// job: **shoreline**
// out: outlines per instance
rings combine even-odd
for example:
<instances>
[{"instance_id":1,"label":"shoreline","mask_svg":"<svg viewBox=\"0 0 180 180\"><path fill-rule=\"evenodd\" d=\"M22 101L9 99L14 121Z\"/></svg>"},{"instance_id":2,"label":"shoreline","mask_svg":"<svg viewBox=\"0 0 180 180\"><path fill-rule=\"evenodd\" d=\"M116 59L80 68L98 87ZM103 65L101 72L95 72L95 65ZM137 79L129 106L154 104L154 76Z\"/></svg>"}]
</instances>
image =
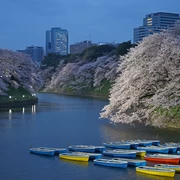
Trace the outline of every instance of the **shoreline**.
<instances>
[{"instance_id":1,"label":"shoreline","mask_svg":"<svg viewBox=\"0 0 180 180\"><path fill-rule=\"evenodd\" d=\"M81 97L94 98L103 100L107 100L108 102L108 97L104 95L100 95L88 94L79 94L81 95L70 93L64 93L51 91L45 92L41 91L38 93L48 93L57 94L70 96Z\"/></svg>"},{"instance_id":2,"label":"shoreline","mask_svg":"<svg viewBox=\"0 0 180 180\"><path fill-rule=\"evenodd\" d=\"M36 99L24 100L19 100L8 102L0 102L0 109L7 108L14 108L27 106L36 104L37 102L38 104L38 98L34 98Z\"/></svg>"}]
</instances>

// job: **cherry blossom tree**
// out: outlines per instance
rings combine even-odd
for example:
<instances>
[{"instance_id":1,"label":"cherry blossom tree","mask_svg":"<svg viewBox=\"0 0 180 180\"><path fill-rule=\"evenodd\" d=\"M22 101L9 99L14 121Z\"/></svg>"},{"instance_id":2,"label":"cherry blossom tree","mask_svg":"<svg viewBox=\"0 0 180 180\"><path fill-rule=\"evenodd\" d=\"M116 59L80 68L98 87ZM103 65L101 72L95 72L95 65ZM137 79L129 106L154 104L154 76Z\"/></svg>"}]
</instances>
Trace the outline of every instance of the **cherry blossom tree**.
<instances>
[{"instance_id":1,"label":"cherry blossom tree","mask_svg":"<svg viewBox=\"0 0 180 180\"><path fill-rule=\"evenodd\" d=\"M178 114L180 114L180 25L178 24L174 28L165 31L158 34L154 34L145 38L135 48L131 48L127 55L120 57L122 61L119 65L118 69L119 75L110 91L109 104L105 106L100 114L101 118L106 118L115 123L123 123L130 124L138 122L160 127L173 127L178 124L180 126L180 120ZM171 110L175 107L176 112Z\"/></svg>"},{"instance_id":2,"label":"cherry blossom tree","mask_svg":"<svg viewBox=\"0 0 180 180\"><path fill-rule=\"evenodd\" d=\"M33 62L29 56L22 53L12 51L4 49L0 49L0 92L1 94L5 94L8 89L9 85L14 86L12 87L18 88L19 86L23 86L24 88L30 92L33 92L38 90L43 84L42 78L41 77L38 73L38 66Z\"/></svg>"}]
</instances>

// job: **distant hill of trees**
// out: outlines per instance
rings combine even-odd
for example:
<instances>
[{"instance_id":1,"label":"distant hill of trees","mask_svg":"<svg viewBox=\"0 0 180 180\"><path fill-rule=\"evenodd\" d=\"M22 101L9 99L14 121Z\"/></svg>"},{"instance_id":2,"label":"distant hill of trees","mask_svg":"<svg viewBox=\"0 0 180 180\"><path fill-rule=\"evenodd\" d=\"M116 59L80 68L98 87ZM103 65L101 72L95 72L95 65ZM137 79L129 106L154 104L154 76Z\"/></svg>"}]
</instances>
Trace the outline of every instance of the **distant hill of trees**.
<instances>
[{"instance_id":1,"label":"distant hill of trees","mask_svg":"<svg viewBox=\"0 0 180 180\"><path fill-rule=\"evenodd\" d=\"M130 48L135 46L129 41L122 43L116 47L110 45L94 46L87 49L82 52L84 53L62 56L55 54L48 54L43 61L41 69L42 69L41 74L45 82L44 86L41 90L47 92L52 92L69 93L81 95L90 95L108 97L110 86L113 82L117 75L116 70L119 60L120 62L119 56L127 53Z\"/></svg>"}]
</instances>

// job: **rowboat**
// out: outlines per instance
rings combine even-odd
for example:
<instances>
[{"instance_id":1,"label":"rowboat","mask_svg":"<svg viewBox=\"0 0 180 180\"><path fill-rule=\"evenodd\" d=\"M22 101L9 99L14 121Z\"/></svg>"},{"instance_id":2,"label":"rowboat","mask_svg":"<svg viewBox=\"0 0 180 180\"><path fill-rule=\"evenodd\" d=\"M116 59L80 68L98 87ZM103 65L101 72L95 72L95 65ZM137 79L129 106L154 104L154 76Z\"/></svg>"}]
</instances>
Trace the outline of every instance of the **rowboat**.
<instances>
[{"instance_id":1,"label":"rowboat","mask_svg":"<svg viewBox=\"0 0 180 180\"><path fill-rule=\"evenodd\" d=\"M54 152L56 151L48 149L34 148L30 148L30 152L33 153L41 155L48 155L52 156L56 153Z\"/></svg>"},{"instance_id":2,"label":"rowboat","mask_svg":"<svg viewBox=\"0 0 180 180\"><path fill-rule=\"evenodd\" d=\"M95 147L91 145L71 145L70 147L69 145L69 150L72 151L85 152L89 152L94 153L95 151Z\"/></svg>"},{"instance_id":3,"label":"rowboat","mask_svg":"<svg viewBox=\"0 0 180 180\"><path fill-rule=\"evenodd\" d=\"M171 156L167 157L169 156L164 156L164 154L162 155L156 154L150 155L151 154L147 155L143 158L148 161L161 162L165 163L178 164L179 162L179 157L169 157Z\"/></svg>"},{"instance_id":4,"label":"rowboat","mask_svg":"<svg viewBox=\"0 0 180 180\"><path fill-rule=\"evenodd\" d=\"M92 162L94 162L94 164L99 165L113 167L123 168L127 168L128 163L125 161L118 160L108 159L96 159Z\"/></svg>"},{"instance_id":5,"label":"rowboat","mask_svg":"<svg viewBox=\"0 0 180 180\"><path fill-rule=\"evenodd\" d=\"M146 151L142 150L136 150L126 149L128 150L124 149L117 149L113 150L114 152L121 151L128 153L126 152L136 152L136 156L139 156L144 157L146 153Z\"/></svg>"},{"instance_id":6,"label":"rowboat","mask_svg":"<svg viewBox=\"0 0 180 180\"><path fill-rule=\"evenodd\" d=\"M144 173L154 175L161 176L174 177L175 174L175 170L169 169L159 168L147 166L138 166L140 167L136 167L136 172Z\"/></svg>"},{"instance_id":7,"label":"rowboat","mask_svg":"<svg viewBox=\"0 0 180 180\"><path fill-rule=\"evenodd\" d=\"M151 146L147 146L149 147L137 147L137 150L145 150L147 152L160 153L166 153L166 155L169 151L169 148L167 147Z\"/></svg>"},{"instance_id":8,"label":"rowboat","mask_svg":"<svg viewBox=\"0 0 180 180\"><path fill-rule=\"evenodd\" d=\"M113 160L119 160L128 162L128 165L131 166L145 166L146 165L146 161L144 160L137 160L133 159L119 158L113 158Z\"/></svg>"},{"instance_id":9,"label":"rowboat","mask_svg":"<svg viewBox=\"0 0 180 180\"><path fill-rule=\"evenodd\" d=\"M169 143L165 143L165 145L172 146L173 146L177 147L177 151L180 151L180 143L168 142Z\"/></svg>"},{"instance_id":10,"label":"rowboat","mask_svg":"<svg viewBox=\"0 0 180 180\"><path fill-rule=\"evenodd\" d=\"M72 154L84 155L88 155L90 159L98 159L102 157L102 154L98 153L93 153L79 152L73 152Z\"/></svg>"},{"instance_id":11,"label":"rowboat","mask_svg":"<svg viewBox=\"0 0 180 180\"><path fill-rule=\"evenodd\" d=\"M107 143L103 143L104 146L110 148L123 149L129 149L130 148L130 144L129 143L121 142L111 142Z\"/></svg>"},{"instance_id":12,"label":"rowboat","mask_svg":"<svg viewBox=\"0 0 180 180\"><path fill-rule=\"evenodd\" d=\"M152 141L146 140L135 140L133 141L139 143L139 146L143 146L144 147L148 146L152 146Z\"/></svg>"},{"instance_id":13,"label":"rowboat","mask_svg":"<svg viewBox=\"0 0 180 180\"><path fill-rule=\"evenodd\" d=\"M152 142L152 145L158 146L160 144L160 140L147 140Z\"/></svg>"},{"instance_id":14,"label":"rowboat","mask_svg":"<svg viewBox=\"0 0 180 180\"><path fill-rule=\"evenodd\" d=\"M146 151L142 150L137 150L135 151L137 156L145 157L144 156L146 155Z\"/></svg>"},{"instance_id":15,"label":"rowboat","mask_svg":"<svg viewBox=\"0 0 180 180\"><path fill-rule=\"evenodd\" d=\"M139 143L131 140L129 141L124 141L129 144L130 144L130 148L135 149L139 146Z\"/></svg>"},{"instance_id":16,"label":"rowboat","mask_svg":"<svg viewBox=\"0 0 180 180\"><path fill-rule=\"evenodd\" d=\"M104 146L94 146L95 150L95 152L102 152L107 148Z\"/></svg>"},{"instance_id":17,"label":"rowboat","mask_svg":"<svg viewBox=\"0 0 180 180\"><path fill-rule=\"evenodd\" d=\"M164 144L165 145L158 145L158 147L164 147L169 148L169 153L175 153L177 151L177 147L172 145L168 145Z\"/></svg>"},{"instance_id":18,"label":"rowboat","mask_svg":"<svg viewBox=\"0 0 180 180\"><path fill-rule=\"evenodd\" d=\"M54 150L56 155L57 154L68 152L67 151L67 149L63 148L57 148L43 147L38 147L41 149L45 149Z\"/></svg>"},{"instance_id":19,"label":"rowboat","mask_svg":"<svg viewBox=\"0 0 180 180\"><path fill-rule=\"evenodd\" d=\"M180 160L180 155L172 154L154 154L154 156L159 156L171 158L179 158L179 162Z\"/></svg>"},{"instance_id":20,"label":"rowboat","mask_svg":"<svg viewBox=\"0 0 180 180\"><path fill-rule=\"evenodd\" d=\"M61 153L60 155L59 153L59 158L70 160L76 161L80 161L87 162L89 159L89 155L74 154L72 153Z\"/></svg>"},{"instance_id":21,"label":"rowboat","mask_svg":"<svg viewBox=\"0 0 180 180\"><path fill-rule=\"evenodd\" d=\"M155 164L154 167L159 168L173 169L174 170L177 172L180 172L180 165L176 165L164 164Z\"/></svg>"},{"instance_id":22,"label":"rowboat","mask_svg":"<svg viewBox=\"0 0 180 180\"><path fill-rule=\"evenodd\" d=\"M107 156L119 157L124 158L135 158L136 156L136 152L132 151L134 152L130 151L126 150L127 151L123 150L119 150L121 149L117 150L107 150L103 151L103 154Z\"/></svg>"},{"instance_id":23,"label":"rowboat","mask_svg":"<svg viewBox=\"0 0 180 180\"><path fill-rule=\"evenodd\" d=\"M146 151L142 150L128 150L130 149L127 150L123 149L125 150L119 149L117 149L113 151L116 151L114 152L121 150L119 151L130 152L136 152L136 156L139 156L144 157L146 153Z\"/></svg>"}]
</instances>

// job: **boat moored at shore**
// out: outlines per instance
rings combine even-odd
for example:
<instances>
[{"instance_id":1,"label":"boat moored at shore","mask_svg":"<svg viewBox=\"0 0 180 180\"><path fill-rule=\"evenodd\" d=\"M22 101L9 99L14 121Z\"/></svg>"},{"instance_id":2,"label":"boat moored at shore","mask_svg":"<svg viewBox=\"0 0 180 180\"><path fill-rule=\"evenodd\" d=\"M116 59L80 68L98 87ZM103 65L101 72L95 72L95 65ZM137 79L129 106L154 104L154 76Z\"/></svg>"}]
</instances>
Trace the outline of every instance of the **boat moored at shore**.
<instances>
[{"instance_id":1,"label":"boat moored at shore","mask_svg":"<svg viewBox=\"0 0 180 180\"><path fill-rule=\"evenodd\" d=\"M127 168L128 163L125 161L118 160L108 159L95 159L94 162L95 165L99 165L111 167L123 168Z\"/></svg>"},{"instance_id":2,"label":"boat moored at shore","mask_svg":"<svg viewBox=\"0 0 180 180\"><path fill-rule=\"evenodd\" d=\"M175 170L167 169L163 168L159 168L147 166L138 166L140 167L136 167L136 172L144 173L154 175L160 176L173 177L175 176Z\"/></svg>"},{"instance_id":3,"label":"boat moored at shore","mask_svg":"<svg viewBox=\"0 0 180 180\"><path fill-rule=\"evenodd\" d=\"M169 152L169 148L167 147L152 146L149 146L145 147L137 147L137 150L145 150L146 152L157 153L163 153L167 154Z\"/></svg>"},{"instance_id":4,"label":"boat moored at shore","mask_svg":"<svg viewBox=\"0 0 180 180\"><path fill-rule=\"evenodd\" d=\"M130 144L129 143L121 142L110 142L108 143L103 143L104 146L109 148L120 149L130 149Z\"/></svg>"},{"instance_id":5,"label":"boat moored at shore","mask_svg":"<svg viewBox=\"0 0 180 180\"><path fill-rule=\"evenodd\" d=\"M129 151L127 150L105 150L104 152L103 150L103 155L115 157L128 158L135 158L136 156L136 152Z\"/></svg>"},{"instance_id":6,"label":"boat moored at shore","mask_svg":"<svg viewBox=\"0 0 180 180\"><path fill-rule=\"evenodd\" d=\"M61 153L60 155L59 153L59 158L66 159L67 160L80 161L87 162L89 159L89 155L76 154L70 153Z\"/></svg>"},{"instance_id":7,"label":"boat moored at shore","mask_svg":"<svg viewBox=\"0 0 180 180\"><path fill-rule=\"evenodd\" d=\"M177 172L180 172L180 165L176 165L164 164L155 164L154 167L159 168L173 169L174 170Z\"/></svg>"},{"instance_id":8,"label":"boat moored at shore","mask_svg":"<svg viewBox=\"0 0 180 180\"><path fill-rule=\"evenodd\" d=\"M69 146L69 151L73 151L84 152L89 152L94 153L95 151L95 147L91 145L73 145Z\"/></svg>"},{"instance_id":9,"label":"boat moored at shore","mask_svg":"<svg viewBox=\"0 0 180 180\"><path fill-rule=\"evenodd\" d=\"M55 152L54 150L47 149L43 148L45 149L37 148L30 148L30 152L35 154L44 155L54 156Z\"/></svg>"},{"instance_id":10,"label":"boat moored at shore","mask_svg":"<svg viewBox=\"0 0 180 180\"><path fill-rule=\"evenodd\" d=\"M121 158L113 158L113 160L119 160L128 162L128 165L131 166L136 166L134 167L141 166L145 166L146 165L146 161L144 160L133 159Z\"/></svg>"},{"instance_id":11,"label":"boat moored at shore","mask_svg":"<svg viewBox=\"0 0 180 180\"><path fill-rule=\"evenodd\" d=\"M166 163L175 164L179 164L179 157L173 157L166 155L168 156L163 156L164 154L163 155L159 154L151 154L153 155L149 154L145 156L144 155L144 159L148 161L159 162Z\"/></svg>"}]
</instances>

